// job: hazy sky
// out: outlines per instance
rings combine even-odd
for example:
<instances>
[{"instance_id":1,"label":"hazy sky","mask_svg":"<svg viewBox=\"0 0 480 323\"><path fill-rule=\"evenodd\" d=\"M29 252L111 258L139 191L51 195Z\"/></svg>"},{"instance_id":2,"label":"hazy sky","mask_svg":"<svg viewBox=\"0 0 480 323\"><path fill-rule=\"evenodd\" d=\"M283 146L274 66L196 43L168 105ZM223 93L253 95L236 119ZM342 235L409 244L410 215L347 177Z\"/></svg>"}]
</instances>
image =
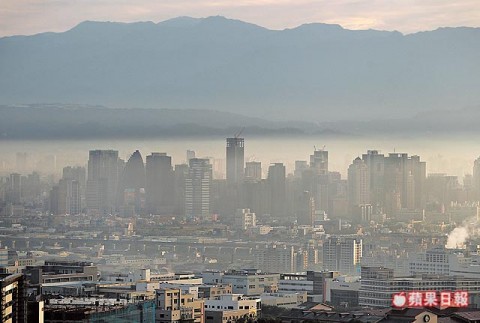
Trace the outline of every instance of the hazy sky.
<instances>
[{"instance_id":1,"label":"hazy sky","mask_svg":"<svg viewBox=\"0 0 480 323\"><path fill-rule=\"evenodd\" d=\"M405 33L434 29L444 26L467 26L476 27L480 26L480 0L310 0L0 0L0 36L23 34L33 34L46 31L65 31L85 20L132 22L133 21L152 21L156 22L180 16L204 17L214 15L221 15L254 23L268 28L279 29L293 27L306 23L314 22L335 23L349 29L367 29L398 30Z\"/></svg>"}]
</instances>

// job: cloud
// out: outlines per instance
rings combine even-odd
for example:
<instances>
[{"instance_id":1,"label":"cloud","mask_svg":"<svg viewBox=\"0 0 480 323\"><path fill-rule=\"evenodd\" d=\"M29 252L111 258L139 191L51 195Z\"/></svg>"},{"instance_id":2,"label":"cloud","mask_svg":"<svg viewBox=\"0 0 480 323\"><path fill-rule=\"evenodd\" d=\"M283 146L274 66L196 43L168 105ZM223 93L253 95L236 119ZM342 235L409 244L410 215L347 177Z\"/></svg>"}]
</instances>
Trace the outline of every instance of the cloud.
<instances>
[{"instance_id":1,"label":"cloud","mask_svg":"<svg viewBox=\"0 0 480 323\"><path fill-rule=\"evenodd\" d=\"M279 29L295 27L304 23L315 22L336 23L350 29L368 29L398 30L407 33L425 30L429 30L444 26L479 26L480 16L480 2L476 0L345 0L238 0L234 1L228 0L91 0L2 0L0 4L0 35L30 34L48 31L64 31L85 20L119 21L123 22L142 21L160 21L179 16L204 17L214 15L221 15L254 23L268 28Z\"/></svg>"}]
</instances>

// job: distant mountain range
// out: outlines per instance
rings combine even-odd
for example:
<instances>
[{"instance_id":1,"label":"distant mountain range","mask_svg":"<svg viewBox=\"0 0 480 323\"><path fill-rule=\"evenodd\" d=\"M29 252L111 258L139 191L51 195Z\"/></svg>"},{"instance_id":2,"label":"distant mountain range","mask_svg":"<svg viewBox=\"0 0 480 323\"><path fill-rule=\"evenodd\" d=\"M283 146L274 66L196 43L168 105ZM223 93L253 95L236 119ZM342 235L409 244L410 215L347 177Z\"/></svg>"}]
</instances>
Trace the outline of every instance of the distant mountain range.
<instances>
[{"instance_id":1,"label":"distant mountain range","mask_svg":"<svg viewBox=\"0 0 480 323\"><path fill-rule=\"evenodd\" d=\"M443 28L433 31L404 35L398 32L368 30L362 31L347 30L337 25L310 24L279 31L221 17L198 19L183 17L158 23L146 22L133 23L85 22L66 32L0 38L0 104L9 105L56 102L97 105L127 109L144 109L142 113L152 113L149 109L163 109L162 117L170 111L183 109L178 115L188 118L191 109L216 110L215 117L220 117L222 112L247 116L264 120L304 120L315 124L330 121L362 121L411 117L419 113L461 109L480 104L480 28ZM78 112L75 117L82 121L82 113ZM131 119L136 115L127 113Z\"/></svg>"},{"instance_id":2,"label":"distant mountain range","mask_svg":"<svg viewBox=\"0 0 480 323\"><path fill-rule=\"evenodd\" d=\"M239 114L209 110L137 109L108 108L99 106L52 104L38 104L17 106L0 105L0 140L34 139L87 139L110 138L124 139L143 138L184 138L229 137L241 131L247 137L304 137L308 136L321 137L337 137L350 138L366 136L396 136L409 137L449 135L479 135L480 106L456 111L440 111L432 113L422 113L412 117L400 119L380 119L368 121L360 121L310 122L274 121L258 118L247 117Z\"/></svg>"}]
</instances>

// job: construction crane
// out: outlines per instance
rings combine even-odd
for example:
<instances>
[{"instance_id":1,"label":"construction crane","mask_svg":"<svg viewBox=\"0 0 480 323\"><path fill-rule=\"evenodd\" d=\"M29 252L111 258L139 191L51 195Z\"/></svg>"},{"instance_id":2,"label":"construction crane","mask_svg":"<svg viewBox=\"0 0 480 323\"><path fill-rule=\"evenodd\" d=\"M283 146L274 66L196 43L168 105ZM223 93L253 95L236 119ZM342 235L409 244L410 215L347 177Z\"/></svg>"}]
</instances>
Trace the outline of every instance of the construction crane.
<instances>
[{"instance_id":1,"label":"construction crane","mask_svg":"<svg viewBox=\"0 0 480 323\"><path fill-rule=\"evenodd\" d=\"M239 137L243 132L245 128L246 127L243 127L239 130L241 131L239 131L234 134L234 138L237 138L235 139L239 138Z\"/></svg>"}]
</instances>

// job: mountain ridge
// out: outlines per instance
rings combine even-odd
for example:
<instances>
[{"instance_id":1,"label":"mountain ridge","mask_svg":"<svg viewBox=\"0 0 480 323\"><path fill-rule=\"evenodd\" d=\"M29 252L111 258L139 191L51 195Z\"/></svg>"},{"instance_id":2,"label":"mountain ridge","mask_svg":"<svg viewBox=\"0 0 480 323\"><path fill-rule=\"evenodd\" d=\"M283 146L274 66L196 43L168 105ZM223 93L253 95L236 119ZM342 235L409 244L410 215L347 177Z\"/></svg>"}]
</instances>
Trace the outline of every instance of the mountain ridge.
<instances>
[{"instance_id":1,"label":"mountain ridge","mask_svg":"<svg viewBox=\"0 0 480 323\"><path fill-rule=\"evenodd\" d=\"M441 29L404 35L398 32L369 30L353 31L334 25L313 23L302 25L292 29L272 30L255 25L222 17L194 18L183 17L162 22L115 23L109 22L84 22L64 33L46 33L29 36L14 36L0 39L0 104L51 102L69 102L127 108L212 109L277 120L297 119L323 121L411 116L423 111L460 108L479 104L480 69L477 54L480 50L480 29L467 27Z\"/></svg>"}]
</instances>

